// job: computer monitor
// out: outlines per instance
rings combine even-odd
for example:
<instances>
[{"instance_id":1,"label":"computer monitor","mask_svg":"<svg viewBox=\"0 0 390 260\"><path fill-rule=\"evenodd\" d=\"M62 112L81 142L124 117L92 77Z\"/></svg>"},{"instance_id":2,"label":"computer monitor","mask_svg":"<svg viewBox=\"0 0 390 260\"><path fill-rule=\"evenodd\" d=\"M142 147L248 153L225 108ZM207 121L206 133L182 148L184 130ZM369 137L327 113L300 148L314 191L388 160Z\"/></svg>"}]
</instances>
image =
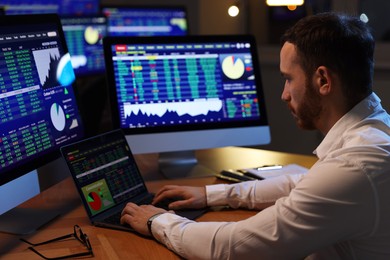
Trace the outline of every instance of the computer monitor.
<instances>
[{"instance_id":1,"label":"computer monitor","mask_svg":"<svg viewBox=\"0 0 390 260\"><path fill-rule=\"evenodd\" d=\"M84 131L76 99L75 90L72 85L75 79L75 75L71 65L70 56L65 41L60 20L56 14L41 14L39 15L26 15L0 16L0 139L0 188L11 181L60 157L60 146L76 141L83 137ZM6 226L6 220L0 219L1 224ZM11 194L7 199L12 199ZM19 192L24 192L22 188Z\"/></svg>"},{"instance_id":2,"label":"computer monitor","mask_svg":"<svg viewBox=\"0 0 390 260\"><path fill-rule=\"evenodd\" d=\"M72 65L77 76L86 76L99 74L103 74L105 70L103 50L102 39L107 35L107 20L105 16L101 15L96 15L92 16L71 16L61 17L61 20L66 41L71 57Z\"/></svg>"},{"instance_id":3,"label":"computer monitor","mask_svg":"<svg viewBox=\"0 0 390 260\"><path fill-rule=\"evenodd\" d=\"M99 8L100 0L64 0L60 1L56 0L2 0L1 4L5 9L5 13L8 15L29 14L46 13L55 13L59 15L90 15L99 13Z\"/></svg>"},{"instance_id":4,"label":"computer monitor","mask_svg":"<svg viewBox=\"0 0 390 260\"><path fill-rule=\"evenodd\" d=\"M173 36L188 35L188 26L187 13L185 7L170 6L168 7L157 7L151 6L145 7L135 6L137 7L121 6L101 6L102 13L108 17L108 36Z\"/></svg>"},{"instance_id":5,"label":"computer monitor","mask_svg":"<svg viewBox=\"0 0 390 260\"><path fill-rule=\"evenodd\" d=\"M168 178L207 175L212 174L198 165L195 157L184 158L183 151L189 151L188 155L193 155L194 150L227 146L247 146L267 144L270 142L270 131L268 123L257 52L257 46L253 37L248 35L238 35L226 36L213 36L147 37L108 37L103 40L107 76L113 123L114 127L123 129L133 153L160 153L160 165L163 172Z\"/></svg>"}]
</instances>

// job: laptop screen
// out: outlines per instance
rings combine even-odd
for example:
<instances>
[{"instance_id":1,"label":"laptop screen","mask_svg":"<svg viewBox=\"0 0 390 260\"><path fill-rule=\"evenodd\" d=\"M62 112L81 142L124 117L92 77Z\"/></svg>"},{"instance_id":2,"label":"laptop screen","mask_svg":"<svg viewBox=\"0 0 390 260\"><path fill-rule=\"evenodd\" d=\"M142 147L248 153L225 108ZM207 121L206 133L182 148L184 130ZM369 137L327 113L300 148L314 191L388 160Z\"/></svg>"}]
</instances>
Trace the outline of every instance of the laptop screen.
<instances>
[{"instance_id":1,"label":"laptop screen","mask_svg":"<svg viewBox=\"0 0 390 260\"><path fill-rule=\"evenodd\" d=\"M116 205L126 202L130 199L140 194L144 194L147 190L141 175L123 133L119 130L117 130L97 136L66 146L61 149L63 155L68 165L77 187L87 209L90 216L94 216Z\"/></svg>"}]
</instances>

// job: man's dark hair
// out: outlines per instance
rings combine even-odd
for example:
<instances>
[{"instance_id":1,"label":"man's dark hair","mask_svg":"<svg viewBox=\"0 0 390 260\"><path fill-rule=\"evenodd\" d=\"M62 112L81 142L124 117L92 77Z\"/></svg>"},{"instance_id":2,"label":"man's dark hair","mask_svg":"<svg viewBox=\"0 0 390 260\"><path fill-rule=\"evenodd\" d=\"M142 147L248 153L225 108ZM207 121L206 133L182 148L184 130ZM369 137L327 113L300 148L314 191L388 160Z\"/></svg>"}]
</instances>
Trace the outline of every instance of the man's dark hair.
<instances>
[{"instance_id":1,"label":"man's dark hair","mask_svg":"<svg viewBox=\"0 0 390 260\"><path fill-rule=\"evenodd\" d=\"M372 92L372 85L373 75L375 42L368 26L358 18L342 14L330 13L324 13L306 17L297 22L294 26L287 30L281 39L282 46L286 42L293 43L296 47L300 64L308 77L311 77L315 71L320 66L326 66L340 78L345 97L351 101L351 107L357 103Z\"/></svg>"}]
</instances>

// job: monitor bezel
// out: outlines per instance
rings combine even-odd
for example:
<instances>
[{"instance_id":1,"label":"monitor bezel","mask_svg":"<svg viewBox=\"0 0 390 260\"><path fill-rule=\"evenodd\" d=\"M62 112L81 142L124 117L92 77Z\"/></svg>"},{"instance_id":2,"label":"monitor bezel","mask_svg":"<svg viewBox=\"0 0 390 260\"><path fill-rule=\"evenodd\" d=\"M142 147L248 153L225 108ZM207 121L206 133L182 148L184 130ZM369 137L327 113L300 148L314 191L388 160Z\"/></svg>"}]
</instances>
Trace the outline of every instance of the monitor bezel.
<instances>
[{"instance_id":1,"label":"monitor bezel","mask_svg":"<svg viewBox=\"0 0 390 260\"><path fill-rule=\"evenodd\" d=\"M51 23L54 25L56 25L59 33L59 38L61 42L64 52L67 53L68 51L63 32L62 27L59 16L55 14L32 14L30 15L20 15L0 16L0 27L5 26L9 27L13 25L22 25L27 24L31 25L38 24L46 24ZM5 170L1 169L0 176L0 186L20 177L56 159L60 158L61 155L59 146L58 149L54 149L50 151L45 153L38 157L30 160L28 160L17 168ZM76 101L81 121L82 119L82 114L80 110L80 105L78 99L77 87L75 87L75 83L73 83L72 86ZM74 141L78 140L84 137L84 127L82 127L82 136L73 140ZM80 122L81 126L83 125L83 122Z\"/></svg>"},{"instance_id":2,"label":"monitor bezel","mask_svg":"<svg viewBox=\"0 0 390 260\"><path fill-rule=\"evenodd\" d=\"M259 62L256 42L254 36L250 35L190 35L192 36L148 37L116 37L111 36L107 37L103 40L104 52L106 64L106 75L108 92L111 108L111 113L112 123L114 128L121 128L120 123L120 112L118 108L118 104L113 64L109 61L112 59L111 50L111 46L117 44L145 44L168 43L182 43L221 42L251 42L252 63L255 75L256 90L259 95L259 100L260 118L255 120L250 120L234 122L196 124L186 125L162 126L146 128L122 128L126 135L149 134L163 133L182 132L222 129L229 129L249 127L269 126L265 103L264 91L262 81Z\"/></svg>"},{"instance_id":3,"label":"monitor bezel","mask_svg":"<svg viewBox=\"0 0 390 260\"><path fill-rule=\"evenodd\" d=\"M145 10L143 9L149 10L147 9L154 10L174 10L176 9L184 12L187 25L187 29L186 34L191 36L190 27L188 14L187 7L184 5L130 5L110 4L101 4L100 7L100 13L104 15L105 15L103 11L106 8L116 8L120 9L137 10ZM107 15L107 31L109 28L109 18ZM109 31L108 33L108 37L114 37L109 35ZM133 36L128 36L131 37L135 37ZM136 36L139 37L143 37L141 36ZM165 36L160 36L163 37Z\"/></svg>"}]
</instances>

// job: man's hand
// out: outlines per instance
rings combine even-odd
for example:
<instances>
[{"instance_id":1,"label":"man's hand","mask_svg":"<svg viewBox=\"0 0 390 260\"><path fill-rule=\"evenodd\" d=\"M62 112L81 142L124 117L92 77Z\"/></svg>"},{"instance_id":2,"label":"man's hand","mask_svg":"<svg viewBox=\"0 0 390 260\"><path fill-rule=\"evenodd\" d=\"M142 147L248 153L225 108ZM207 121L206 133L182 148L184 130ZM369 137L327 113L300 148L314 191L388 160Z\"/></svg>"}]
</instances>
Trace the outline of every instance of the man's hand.
<instances>
[{"instance_id":1,"label":"man's hand","mask_svg":"<svg viewBox=\"0 0 390 260\"><path fill-rule=\"evenodd\" d=\"M178 186L174 185L166 185L159 191L156 194L153 201L153 205L165 199L175 199L175 201L169 204L169 208L174 210L177 209L190 208L194 208L198 209L201 208L205 208L207 205L206 191L205 187Z\"/></svg>"},{"instance_id":2,"label":"man's hand","mask_svg":"<svg viewBox=\"0 0 390 260\"><path fill-rule=\"evenodd\" d=\"M164 213L169 212L161 208L157 208L151 205L141 205L139 206L133 203L128 203L125 207L122 212L121 223L123 224L128 223L134 230L143 235L150 236L153 234L150 234L147 226L147 222L150 217L158 213Z\"/></svg>"}]
</instances>

